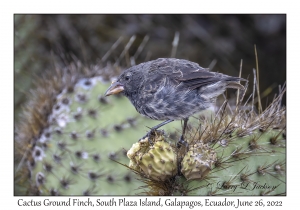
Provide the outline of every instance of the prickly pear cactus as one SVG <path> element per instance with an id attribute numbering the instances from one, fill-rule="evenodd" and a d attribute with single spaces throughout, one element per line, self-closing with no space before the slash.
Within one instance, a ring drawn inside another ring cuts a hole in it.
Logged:
<path id="1" fill-rule="evenodd" d="M 286 151 L 285 128 L 285 109 L 280 104 L 284 90 L 264 112 L 258 114 L 239 105 L 234 108 L 227 109 L 225 104 L 215 116 L 190 121 L 185 139 L 189 147 L 182 146 L 178 148 L 173 139 L 177 139 L 181 132 L 180 122 L 172 123 L 163 127 L 165 134 L 156 136 L 153 147 L 146 140 L 136 143 L 138 139 L 148 131 L 148 127 L 156 125 L 156 121 L 146 119 L 137 114 L 130 102 L 124 97 L 117 96 L 109 98 L 102 97 L 109 84 L 106 74 L 89 76 L 80 74 L 73 74 L 63 73 L 41 81 L 41 85 L 47 81 L 47 85 L 42 86 L 32 93 L 32 101 L 28 105 L 21 124 L 16 128 L 16 166 L 15 170 L 16 194 L 45 195 L 125 195 L 136 194 L 159 195 L 280 195 L 285 194 L 286 183 L 285 160 Z M 81 67 L 71 65 L 70 71 Z M 131 161 L 128 167 L 123 167 L 128 163 L 127 154 Z M 177 130 L 178 136 L 173 137 Z M 133 148 L 127 153 L 133 143 Z M 160 148 L 164 148 L 163 154 Z"/>
<path id="2" fill-rule="evenodd" d="M 238 97 L 236 106 L 223 105 L 216 114 L 203 118 L 203 113 L 195 119 L 190 119 L 185 139 L 188 143 L 179 147 L 173 140 L 178 140 L 181 132 L 180 122 L 173 122 L 163 127 L 165 133 L 158 131 L 153 139 L 155 145 L 149 145 L 147 140 L 136 143 L 149 129 L 159 122 L 141 117 L 125 97 L 117 96 L 106 98 L 103 95 L 113 77 L 123 70 L 117 65 L 83 66 L 79 61 L 63 68 L 59 67 L 44 78 L 37 81 L 36 89 L 29 94 L 29 102 L 25 107 L 21 118 L 15 127 L 15 195 L 131 195 L 135 194 L 158 195 L 281 195 L 286 193 L 286 179 L 285 162 L 286 150 L 285 129 L 286 125 L 285 108 L 281 106 L 281 100 L 285 92 L 284 87 L 276 99 L 262 112 L 256 113 L 253 102 L 242 105 L 242 97 Z"/>

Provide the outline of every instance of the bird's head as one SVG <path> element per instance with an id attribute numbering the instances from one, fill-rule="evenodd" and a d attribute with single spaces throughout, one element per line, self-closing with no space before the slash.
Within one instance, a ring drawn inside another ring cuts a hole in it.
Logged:
<path id="1" fill-rule="evenodd" d="M 115 94 L 122 92 L 127 96 L 131 95 L 135 92 L 136 92 L 140 85 L 143 78 L 143 75 L 141 69 L 139 66 L 139 65 L 130 68 L 124 71 L 117 79 L 118 80 L 113 81 L 111 85 L 107 90 L 105 93 L 105 96 L 107 96 Z"/>

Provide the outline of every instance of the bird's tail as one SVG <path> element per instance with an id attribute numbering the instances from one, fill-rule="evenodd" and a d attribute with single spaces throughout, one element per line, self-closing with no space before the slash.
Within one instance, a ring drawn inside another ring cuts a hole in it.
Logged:
<path id="1" fill-rule="evenodd" d="M 199 94 L 206 97 L 206 98 L 213 99 L 217 97 L 221 94 L 227 89 L 225 88 L 231 88 L 244 90 L 245 89 L 243 85 L 239 84 L 239 81 L 248 81 L 244 79 L 237 77 L 227 77 L 227 78 L 220 81 L 216 83 L 202 87 L 202 88 L 198 90 L 200 91 Z"/>

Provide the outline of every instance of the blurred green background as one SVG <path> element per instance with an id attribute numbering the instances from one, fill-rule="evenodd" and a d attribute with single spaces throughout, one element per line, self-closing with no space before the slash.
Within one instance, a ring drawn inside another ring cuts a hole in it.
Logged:
<path id="1" fill-rule="evenodd" d="M 88 65 L 110 62 L 117 62 L 124 48 L 131 37 L 135 35 L 135 39 L 125 56 L 119 64 L 124 68 L 130 66 L 129 57 L 134 55 L 146 36 L 149 38 L 142 52 L 135 56 L 137 63 L 162 57 L 174 57 L 186 59 L 199 63 L 202 67 L 207 67 L 217 61 L 212 70 L 225 73 L 234 76 L 238 75 L 241 59 L 243 59 L 243 78 L 249 77 L 251 88 L 253 84 L 253 70 L 256 66 L 254 44 L 257 49 L 260 74 L 260 86 L 261 92 L 267 89 L 273 89 L 272 93 L 263 98 L 262 102 L 263 108 L 270 102 L 278 91 L 278 84 L 282 85 L 286 80 L 286 15 L 282 14 L 276 15 L 271 14 L 263 15 L 215 15 L 211 14 L 199 15 L 155 15 L 151 14 L 143 15 L 34 15 L 15 14 L 14 19 L 14 92 L 15 120 L 18 119 L 21 105 L 28 100 L 26 92 L 33 87 L 34 80 L 46 71 L 53 71 L 55 66 L 64 66 L 76 58 Z M 119 39 L 119 44 L 109 57 L 104 56 L 111 47 Z M 179 39 L 177 49 L 172 51 L 172 43 L 176 34 Z"/>

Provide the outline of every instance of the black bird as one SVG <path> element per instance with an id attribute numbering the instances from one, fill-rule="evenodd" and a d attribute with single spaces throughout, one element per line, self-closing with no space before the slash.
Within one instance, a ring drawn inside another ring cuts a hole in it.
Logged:
<path id="1" fill-rule="evenodd" d="M 153 131 L 166 124 L 175 120 L 184 120 L 183 131 L 179 142 L 184 142 L 183 138 L 189 116 L 206 109 L 212 106 L 215 102 L 217 97 L 224 92 L 226 88 L 244 89 L 244 87 L 238 82 L 247 80 L 237 77 L 233 77 L 219 73 L 209 71 L 209 69 L 200 67 L 198 64 L 187 60 L 171 58 L 159 58 L 159 59 L 139 64 L 124 71 L 111 85 L 108 89 L 105 94 L 107 96 L 121 92 L 129 99 L 139 113 L 154 120 L 163 120 L 165 121 L 150 129 L 146 136 L 147 136 Z"/>

